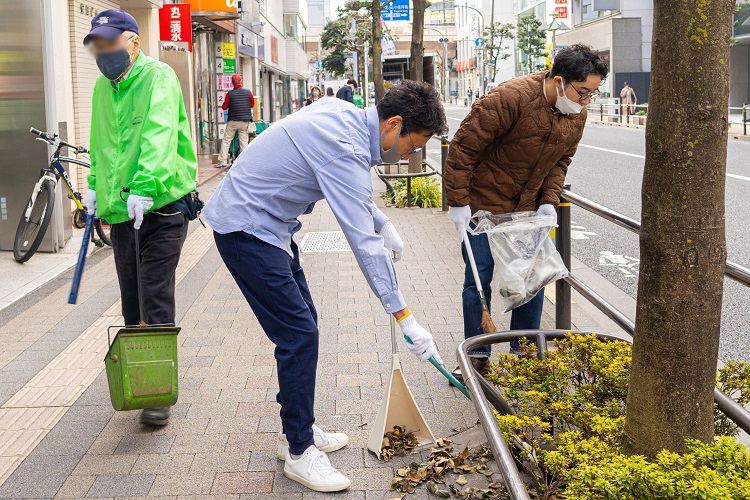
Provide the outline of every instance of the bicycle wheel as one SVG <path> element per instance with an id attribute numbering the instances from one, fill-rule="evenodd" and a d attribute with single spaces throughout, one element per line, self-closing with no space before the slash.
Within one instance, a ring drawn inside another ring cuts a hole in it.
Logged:
<path id="1" fill-rule="evenodd" d="M 112 242 L 110 238 L 110 230 L 111 226 L 103 219 L 99 218 L 95 220 L 95 228 L 98 235 L 101 240 L 108 246 L 112 246 Z"/>
<path id="2" fill-rule="evenodd" d="M 42 184 L 31 209 L 29 217 L 26 219 L 26 211 L 22 214 L 16 234 L 14 244 L 14 254 L 15 260 L 21 263 L 30 259 L 37 250 L 45 234 L 51 219 L 54 207 L 55 182 L 47 178 Z"/>

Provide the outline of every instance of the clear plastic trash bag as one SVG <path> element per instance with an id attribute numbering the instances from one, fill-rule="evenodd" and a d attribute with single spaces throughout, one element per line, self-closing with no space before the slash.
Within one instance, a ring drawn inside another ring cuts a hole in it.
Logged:
<path id="1" fill-rule="evenodd" d="M 506 313 L 531 300 L 546 285 L 568 275 L 568 271 L 550 236 L 550 232 L 556 225 L 554 216 L 539 215 L 535 212 L 521 212 L 498 215 L 494 215 L 486 211 L 478 211 L 473 217 L 478 220 L 476 228 L 470 231 L 473 235 L 486 234 L 495 264 L 492 283 L 495 301 L 499 300 Z"/>

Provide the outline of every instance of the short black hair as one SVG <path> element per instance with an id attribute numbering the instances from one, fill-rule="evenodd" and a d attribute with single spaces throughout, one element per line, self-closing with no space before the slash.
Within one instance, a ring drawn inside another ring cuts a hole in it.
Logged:
<path id="1" fill-rule="evenodd" d="M 403 123 L 401 130 L 402 135 L 412 132 L 426 132 L 430 135 L 442 135 L 448 132 L 447 121 L 440 96 L 433 86 L 425 82 L 405 80 L 392 87 L 377 105 L 377 109 L 380 120 L 386 120 L 394 116 L 401 116 Z"/>
<path id="2" fill-rule="evenodd" d="M 567 82 L 575 81 L 578 82 L 583 81 L 588 77 L 592 75 L 597 75 L 604 79 L 607 77 L 609 70 L 606 63 L 600 56 L 598 52 L 587 45 L 583 44 L 574 44 L 557 52 L 554 61 L 550 74 L 551 77 L 560 76 Z"/>
<path id="3" fill-rule="evenodd" d="M 352 84 L 356 87 L 358 87 L 357 82 L 357 81 L 353 79 L 349 79 L 347 82 L 347 85 Z"/>

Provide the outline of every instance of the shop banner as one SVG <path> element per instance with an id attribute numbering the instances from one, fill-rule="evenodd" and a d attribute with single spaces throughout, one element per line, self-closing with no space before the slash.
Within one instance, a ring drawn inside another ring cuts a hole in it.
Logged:
<path id="1" fill-rule="evenodd" d="M 392 38 L 387 32 L 387 26 L 382 16 L 380 20 L 381 28 L 381 33 L 384 33 L 381 36 L 381 46 L 383 55 L 391 53 L 396 51 L 395 43 Z"/>
<path id="2" fill-rule="evenodd" d="M 278 65 L 279 63 L 278 50 L 278 40 L 275 36 L 271 35 L 270 38 L 271 42 L 270 46 L 271 46 L 270 50 L 271 54 L 271 62 Z"/>
<path id="3" fill-rule="evenodd" d="M 222 57 L 225 58 L 235 58 L 235 44 L 233 43 L 222 42 L 221 45 L 222 53 Z"/>
<path id="4" fill-rule="evenodd" d="M 189 50 L 192 51 L 192 34 L 190 4 L 165 4 L 159 10 L 160 41 L 187 42 Z"/>
<path id="5" fill-rule="evenodd" d="M 222 13 L 237 14 L 238 10 L 238 0 L 187 0 L 187 3 L 193 6 L 191 10 L 195 13 L 201 14 L 207 17 L 216 17 Z"/>
<path id="6" fill-rule="evenodd" d="M 234 59 L 223 59 L 223 74 L 228 75 L 232 75 L 236 73 L 236 60 Z"/>

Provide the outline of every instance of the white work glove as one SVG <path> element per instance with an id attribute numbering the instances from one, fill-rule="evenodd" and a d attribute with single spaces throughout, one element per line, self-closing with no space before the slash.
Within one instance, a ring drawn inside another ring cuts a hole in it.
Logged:
<path id="1" fill-rule="evenodd" d="M 536 212 L 538 215 L 553 216 L 555 220 L 555 225 L 557 222 L 557 212 L 555 208 L 552 204 L 544 204 L 540 206 Z"/>
<path id="2" fill-rule="evenodd" d="M 84 196 L 82 203 L 85 209 L 86 209 L 86 213 L 90 216 L 94 216 L 96 213 L 96 191 L 92 189 L 89 189 Z"/>
<path id="3" fill-rule="evenodd" d="M 395 263 L 402 258 L 404 248 L 404 244 L 394 225 L 388 220 L 382 227 L 379 233 L 384 239 L 383 247 L 389 252 L 389 256 L 392 256 Z"/>
<path id="4" fill-rule="evenodd" d="M 472 215 L 471 209 L 468 205 L 463 207 L 450 207 L 448 215 L 456 226 L 458 233 L 459 241 L 463 242 L 466 232 L 469 227 L 469 223 Z"/>
<path id="5" fill-rule="evenodd" d="M 149 197 L 130 194 L 127 200 L 127 208 L 129 217 L 134 218 L 134 229 L 138 230 L 141 226 L 144 213 L 148 211 L 153 205 L 153 198 Z"/>
<path id="6" fill-rule="evenodd" d="M 434 356 L 435 360 L 443 366 L 443 362 L 436 348 L 432 334 L 418 324 L 412 313 L 401 319 L 398 323 L 404 336 L 408 337 L 411 343 L 407 342 L 408 349 L 422 361 L 426 360 Z"/>

